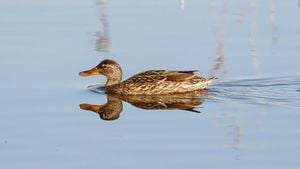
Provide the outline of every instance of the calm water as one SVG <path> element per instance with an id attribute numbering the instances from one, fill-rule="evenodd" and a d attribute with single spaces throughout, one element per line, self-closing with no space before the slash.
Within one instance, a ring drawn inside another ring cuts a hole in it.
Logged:
<path id="1" fill-rule="evenodd" d="M 300 42 L 300 9 L 298 1 L 281 1 L 277 0 L 257 1 L 253 0 L 243 1 L 199 1 L 195 0 L 185 1 L 148 1 L 144 0 L 122 1 L 65 0 L 59 1 L 21 1 L 0 1 L 0 75 L 1 79 L 0 88 L 0 168 L 10 169 L 71 168 L 125 168 L 129 169 L 148 168 L 184 168 L 287 169 L 297 169 L 300 165 L 300 70 L 299 66 Z M 202 113 L 198 113 L 182 110 L 145 110 L 123 101 L 123 109 L 118 119 L 111 121 L 101 120 L 97 114 L 80 109 L 79 104 L 85 103 L 100 105 L 106 103 L 106 95 L 93 92 L 87 89 L 88 85 L 106 82 L 103 77 L 80 78 L 77 72 L 93 67 L 105 58 L 111 58 L 116 60 L 122 65 L 125 79 L 135 73 L 149 69 L 198 69 L 206 76 L 215 75 L 221 78 L 211 88 L 195 109 Z"/>

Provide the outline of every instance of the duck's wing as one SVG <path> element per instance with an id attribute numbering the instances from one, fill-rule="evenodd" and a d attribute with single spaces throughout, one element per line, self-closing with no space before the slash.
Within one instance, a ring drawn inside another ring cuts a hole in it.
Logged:
<path id="1" fill-rule="evenodd" d="M 184 110 L 194 112 L 200 113 L 200 111 L 196 110 L 197 106 L 201 104 L 201 102 L 198 104 L 194 105 L 190 105 L 183 103 L 174 103 L 168 104 L 157 102 L 150 103 L 142 102 L 135 102 L 133 103 L 129 103 L 134 106 L 142 109 L 155 110 L 176 110 L 176 109 L 180 110 Z"/>
<path id="2" fill-rule="evenodd" d="M 164 109 L 168 110 L 177 109 L 186 110 L 190 110 L 190 111 L 202 104 L 202 102 L 201 98 L 196 96 L 197 95 L 191 95 L 191 97 L 187 97 L 186 95 L 178 94 L 175 94 L 170 96 L 170 95 L 150 96 L 137 95 L 127 96 L 122 96 L 122 99 L 127 102 L 137 107 L 144 109 Z"/>
<path id="3" fill-rule="evenodd" d="M 185 81 L 195 78 L 198 74 L 199 72 L 195 70 L 191 70 L 193 71 L 167 71 L 163 72 L 163 76 L 165 76 L 167 81 L 177 81 L 175 82 Z"/>
<path id="4" fill-rule="evenodd" d="M 198 77 L 199 71 L 194 70 L 188 71 L 183 71 L 165 70 L 149 70 L 135 75 L 126 80 L 128 84 L 129 83 L 142 83 L 147 82 L 149 83 L 163 81 L 169 81 L 178 82 L 187 81 L 195 78 L 196 76 L 198 79 L 202 77 Z M 205 80 L 205 78 L 202 79 Z"/>

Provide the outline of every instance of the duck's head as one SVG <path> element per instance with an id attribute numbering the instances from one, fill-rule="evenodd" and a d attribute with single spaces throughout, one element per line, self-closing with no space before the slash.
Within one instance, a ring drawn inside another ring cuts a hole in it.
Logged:
<path id="1" fill-rule="evenodd" d="M 119 118 L 122 111 L 123 106 L 122 105 L 122 100 L 119 98 L 113 95 L 109 95 L 108 93 L 107 98 L 107 103 L 102 105 L 85 104 L 87 103 L 80 104 L 80 108 L 84 110 L 88 110 L 96 113 L 99 114 L 100 118 L 104 120 L 115 120 Z"/>
<path id="2" fill-rule="evenodd" d="M 96 113 L 99 114 L 100 118 L 104 120 L 110 121 L 111 120 L 115 120 L 119 118 L 120 116 L 120 114 L 121 110 L 120 112 L 116 111 L 107 111 L 106 105 L 96 105 L 88 104 L 84 103 L 79 105 L 81 109 L 86 110 L 88 110 Z M 113 110 L 115 109 L 111 109 L 109 110 Z"/>
<path id="3" fill-rule="evenodd" d="M 106 84 L 107 86 L 117 84 L 121 82 L 122 78 L 122 71 L 120 65 L 116 62 L 112 60 L 106 59 L 101 62 L 95 67 L 89 70 L 80 72 L 79 75 L 85 77 L 95 75 L 102 75 L 106 76 L 108 80 L 107 80 Z"/>

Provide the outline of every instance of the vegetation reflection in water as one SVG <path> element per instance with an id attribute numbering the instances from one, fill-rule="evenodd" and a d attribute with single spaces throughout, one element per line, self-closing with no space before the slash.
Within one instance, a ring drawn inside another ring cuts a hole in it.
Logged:
<path id="1" fill-rule="evenodd" d="M 201 113 L 195 108 L 199 108 L 205 98 L 208 98 L 208 90 L 202 90 L 196 92 L 180 94 L 167 95 L 153 96 L 131 95 L 119 95 L 107 94 L 107 103 L 100 105 L 95 105 L 84 103 L 80 104 L 80 108 L 84 110 L 88 110 L 99 114 L 100 118 L 104 120 L 115 120 L 119 118 L 123 108 L 122 100 L 123 101 L 127 102 L 134 106 L 142 109 L 151 110 L 184 110 L 197 113 Z"/>

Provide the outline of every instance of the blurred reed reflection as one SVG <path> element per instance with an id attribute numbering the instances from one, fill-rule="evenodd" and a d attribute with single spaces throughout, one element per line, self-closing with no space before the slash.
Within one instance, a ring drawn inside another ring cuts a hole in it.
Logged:
<path id="1" fill-rule="evenodd" d="M 212 24 L 212 28 L 216 38 L 216 57 L 214 66 L 209 71 L 210 76 L 216 76 L 216 74 L 221 74 L 217 77 L 226 77 L 229 71 L 229 66 L 226 65 L 225 42 L 226 30 L 227 26 L 228 16 L 230 16 L 230 11 L 232 7 L 229 3 L 229 0 L 225 0 L 221 1 L 221 11 L 219 15 L 217 15 L 217 4 L 216 0 L 210 0 L 210 9 Z M 249 0 L 242 2 L 242 6 L 239 5 L 237 15 L 239 19 L 237 20 L 239 24 L 243 23 L 248 21 L 249 25 L 249 36 L 245 39 L 249 41 L 249 55 L 251 59 L 252 63 L 252 68 L 256 76 L 261 75 L 258 56 L 257 55 L 257 0 Z M 272 50 L 271 48 L 272 55 L 275 55 L 274 47 L 277 43 L 278 39 L 277 34 L 278 31 L 276 17 L 276 11 L 274 5 L 273 0 L 268 0 L 267 6 L 269 15 L 269 21 L 271 25 L 271 29 L 272 35 L 271 40 L 271 44 Z"/>
<path id="2" fill-rule="evenodd" d="M 215 0 L 211 0 L 210 5 L 211 6 L 210 11 L 211 9 L 212 27 L 213 31 L 216 37 L 216 55 L 215 64 L 213 68 L 209 71 L 210 76 L 212 76 L 216 75 L 217 71 L 222 71 L 222 75 L 221 75 L 218 77 L 226 76 L 228 72 L 227 68 L 223 65 L 225 65 L 224 43 L 224 38 L 226 22 L 227 21 L 228 5 L 229 1 L 227 0 L 225 0 L 223 1 L 222 10 L 219 20 L 218 19 L 216 12 L 216 2 Z"/>
<path id="3" fill-rule="evenodd" d="M 200 113 L 200 111 L 196 110 L 203 102 L 203 98 L 204 99 L 208 97 L 208 93 L 208 90 L 199 91 L 191 93 L 180 94 L 166 95 L 157 96 L 129 95 L 117 95 L 107 94 L 107 103 L 102 105 L 98 105 L 86 104 L 87 103 L 80 104 L 80 108 L 84 110 L 88 110 L 99 114 L 100 118 L 104 120 L 115 120 L 119 118 L 123 108 L 122 100 L 123 101 L 127 102 L 136 107 L 141 109 L 152 110 L 184 110 L 197 113 Z"/>
<path id="4" fill-rule="evenodd" d="M 185 5 L 185 0 L 179 0 L 179 5 L 182 10 L 184 9 Z"/>
<path id="5" fill-rule="evenodd" d="M 97 0 L 97 3 L 99 7 L 100 16 L 99 17 L 99 30 L 100 31 L 96 32 L 96 50 L 100 52 L 110 52 L 111 50 L 111 40 L 109 30 L 109 25 L 107 20 L 106 9 L 106 0 Z"/>

